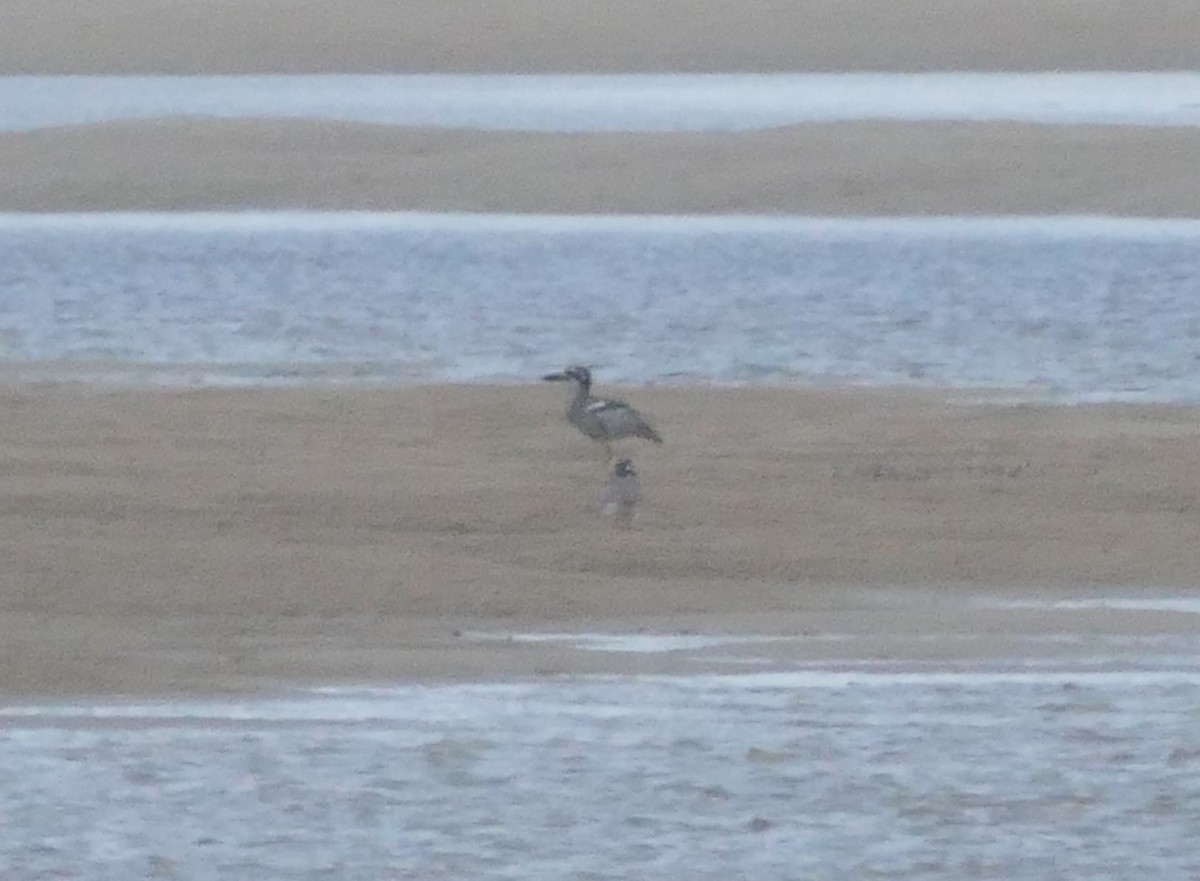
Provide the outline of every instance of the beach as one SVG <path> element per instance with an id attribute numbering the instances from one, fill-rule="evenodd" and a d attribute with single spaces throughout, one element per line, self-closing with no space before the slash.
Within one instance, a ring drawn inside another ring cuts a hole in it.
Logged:
<path id="1" fill-rule="evenodd" d="M 1197 279 L 1200 7 L 1189 0 L 816 0 L 750 5 L 721 0 L 494 0 L 490 2 L 258 0 L 49 0 L 0 8 L 0 783 L 0 876 L 18 881 L 51 877 L 433 879 L 922 879 L 1197 878 L 1195 707 L 1200 697 L 1200 448 Z M 538 377 L 575 361 L 593 366 L 599 395 L 624 397 L 650 419 L 665 443 L 623 440 L 645 496 L 627 529 L 597 510 L 611 463 L 565 419 L 563 389 Z M 835 111 L 871 92 L 866 115 L 774 117 L 799 88 Z M 552 74 L 650 74 L 647 79 L 570 82 Z M 684 87 L 669 74 L 744 74 Z M 998 96 L 1036 113 L 988 115 Z M 959 102 L 948 117 L 929 110 L 929 97 Z M 287 83 L 244 74 L 321 75 Z M 388 118 L 398 91 L 412 117 Z M 625 123 L 648 109 L 661 128 Z"/>
<path id="2" fill-rule="evenodd" d="M 803 0 L 779 5 L 706 0 L 493 0 L 489 2 L 258 0 L 48 0 L 0 8 L 0 782 L 0 875 L 18 881 L 51 877 L 433 879 L 921 879 L 1198 878 L 1195 707 L 1200 696 L 1200 434 L 1195 293 L 1200 141 L 1200 6 L 1191 0 Z M 538 377 L 574 361 L 594 367 L 598 394 L 628 399 L 665 441 L 622 440 L 645 496 L 627 529 L 597 510 L 611 463 L 565 419 L 563 389 Z M 953 115 L 912 114 L 912 76 L 891 77 L 867 115 L 773 117 L 794 80 L 756 74 L 835 74 L 821 89 L 848 72 L 925 75 L 920 94 L 959 101 Z M 448 73 L 470 120 L 372 117 L 396 95 L 446 111 Z M 706 106 L 715 77 L 674 93 L 680 74 L 751 74 Z M 1045 115 L 971 115 L 999 95 Z M 199 76 L 224 77 L 198 103 L 171 110 Z M 555 74 L 650 74 L 621 84 L 540 77 Z M 523 126 L 556 101 L 579 118 Z M 969 73 L 1051 72 L 1050 79 L 984 80 Z M 649 106 L 664 127 L 623 125 Z M 322 75 L 285 85 L 242 75 Z"/>
<path id="3" fill-rule="evenodd" d="M 1193 170 L 1200 146 L 1200 130 L 989 123 L 850 122 L 738 133 L 570 134 L 419 130 L 326 121 L 154 120 L 0 134 L 0 209 L 10 211 L 341 210 L 639 214 L 984 215 L 1007 214 L 1110 214 L 1152 217 L 1200 217 L 1200 184 Z"/>
<path id="4" fill-rule="evenodd" d="M 1190 616 L 1148 611 L 1013 609 L 973 604 L 977 599 L 1055 601 L 1092 593 L 1186 595 L 1200 563 L 1198 430 L 1192 408 L 1165 406 L 1016 406 L 959 394 L 859 389 L 628 389 L 628 396 L 653 416 L 666 444 L 635 451 L 648 499 L 632 529 L 617 529 L 594 508 L 606 471 L 601 452 L 563 421 L 559 391 L 550 387 L 431 386 L 374 390 L 340 388 L 144 391 L 20 385 L 4 391 L 5 582 L 0 663 L 5 693 L 205 693 L 267 688 L 287 681 L 354 682 L 654 670 L 671 660 L 652 656 L 582 655 L 560 645 L 464 640 L 467 632 L 587 631 L 840 633 L 855 639 L 806 647 L 813 660 L 874 656 L 902 660 L 1002 657 L 1031 633 L 1190 632 Z"/>
<path id="5" fill-rule="evenodd" d="M 593 510 L 606 471 L 597 451 L 563 422 L 560 397 L 544 386 L 165 390 L 9 382 L 3 393 L 4 586 L 0 611 L 0 693 L 35 694 L 230 692 L 300 682 L 549 674 L 660 663 L 631 657 L 587 658 L 556 646 L 463 640 L 472 630 L 825 630 L 856 634 L 846 653 L 898 658 L 1010 651 L 1005 633 L 1187 627 L 1165 612 L 1050 613 L 939 605 L 939 628 L 973 638 L 935 644 L 916 638 L 928 624 L 928 597 L 1033 596 L 1049 602 L 1088 590 L 1183 592 L 1198 571 L 1196 410 L 1170 405 L 1013 406 L 983 393 L 866 389 L 633 388 L 624 391 L 655 416 L 668 443 L 638 454 L 649 499 L 633 530 L 616 530 Z M 1192 129 L 949 123 L 844 123 L 726 134 L 543 134 L 402 129 L 322 120 L 141 120 L 0 135 L 0 210 L 37 212 L 273 208 L 582 213 L 1041 214 L 1200 215 L 1199 135 Z M 448 73 L 1195 69 L 1200 12 L 1193 3 L 1134 4 L 1069 2 L 807 2 L 758 13 L 731 3 L 512 2 L 460 9 L 437 3 L 251 3 L 39 4 L 0 12 L 0 71 L 10 74 Z"/>

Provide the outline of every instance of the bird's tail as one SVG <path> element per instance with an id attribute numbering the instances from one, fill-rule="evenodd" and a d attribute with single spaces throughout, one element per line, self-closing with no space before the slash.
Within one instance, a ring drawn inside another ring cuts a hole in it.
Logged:
<path id="1" fill-rule="evenodd" d="M 651 427 L 645 424 L 637 434 L 641 437 L 650 440 L 657 444 L 662 444 L 663 440 L 659 434 Z"/>

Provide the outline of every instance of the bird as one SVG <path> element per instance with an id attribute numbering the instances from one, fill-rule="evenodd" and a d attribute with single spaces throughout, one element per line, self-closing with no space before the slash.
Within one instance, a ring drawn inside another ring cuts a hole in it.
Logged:
<path id="1" fill-rule="evenodd" d="M 628 526 L 632 519 L 635 507 L 642 501 L 642 492 L 638 476 L 631 460 L 623 458 L 617 461 L 600 498 L 600 509 L 602 514 L 612 517 L 617 525 Z"/>
<path id="2" fill-rule="evenodd" d="M 622 400 L 595 397 L 590 394 L 592 382 L 590 369 L 582 366 L 571 366 L 561 372 L 548 374 L 542 378 L 547 381 L 574 383 L 574 389 L 566 413 L 567 420 L 586 436 L 603 444 L 609 462 L 613 459 L 612 442 L 621 438 L 634 437 L 646 439 L 658 444 L 663 442 L 662 438 L 651 426 L 643 415 Z"/>

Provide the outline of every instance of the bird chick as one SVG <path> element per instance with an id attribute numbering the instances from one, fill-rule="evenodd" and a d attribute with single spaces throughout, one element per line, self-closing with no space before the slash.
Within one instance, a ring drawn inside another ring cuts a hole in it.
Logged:
<path id="1" fill-rule="evenodd" d="M 642 500 L 642 491 L 636 470 L 630 459 L 620 459 L 615 464 L 600 499 L 600 509 L 602 514 L 613 518 L 616 524 L 624 527 L 630 525 L 636 507 Z"/>

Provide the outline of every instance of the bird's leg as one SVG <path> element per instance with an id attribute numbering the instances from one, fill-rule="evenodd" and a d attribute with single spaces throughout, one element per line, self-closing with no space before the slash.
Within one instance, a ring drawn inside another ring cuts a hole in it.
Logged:
<path id="1" fill-rule="evenodd" d="M 614 461 L 615 455 L 610 443 L 607 441 L 601 441 L 605 454 L 605 462 L 607 466 L 611 466 Z"/>

